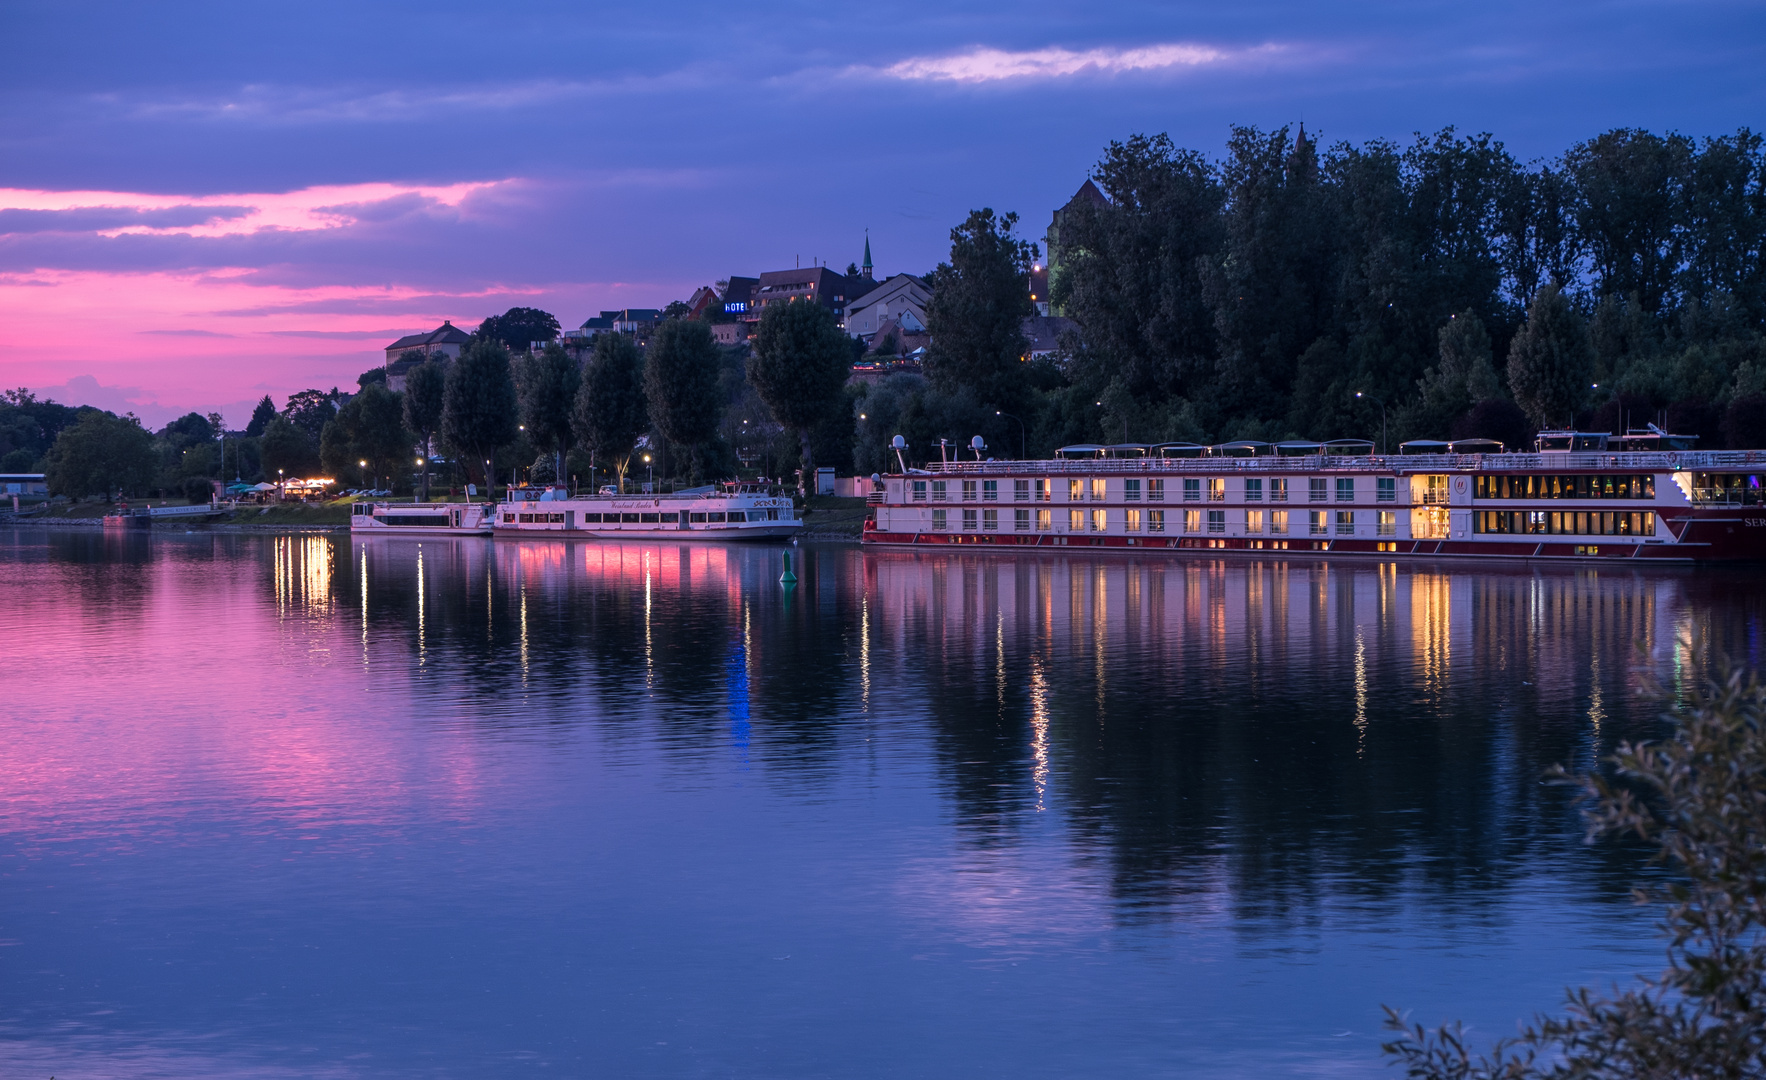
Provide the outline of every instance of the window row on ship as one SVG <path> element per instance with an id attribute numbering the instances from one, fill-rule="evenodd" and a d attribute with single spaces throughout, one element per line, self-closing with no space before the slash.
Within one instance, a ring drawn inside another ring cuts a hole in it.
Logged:
<path id="1" fill-rule="evenodd" d="M 1226 502 L 1229 496 L 1228 477 L 1124 478 L 1113 480 L 1094 478 L 911 480 L 910 502 L 1183 502 Z M 1479 474 L 1474 478 L 1476 499 L 1655 499 L 1655 477 L 1651 474 Z M 1232 495 L 1247 503 L 1332 502 L 1367 501 L 1370 478 L 1373 502 L 1398 502 L 1398 477 L 1234 477 Z M 1418 475 L 1417 502 L 1446 503 L 1447 475 Z M 1760 490 L 1759 478 L 1750 476 L 1751 489 L 1732 484 L 1724 490 Z"/>
<path id="2" fill-rule="evenodd" d="M 1401 517 L 1397 511 L 1313 510 L 1233 510 L 1095 509 L 1080 510 L 968 508 L 952 509 L 934 506 L 930 511 L 930 532 L 993 532 L 1089 534 L 1171 534 L 1267 536 L 1364 536 L 1399 537 Z M 1473 532 L 1644 536 L 1656 534 L 1656 515 L 1651 512 L 1585 512 L 1479 511 L 1473 513 Z M 1445 520 L 1428 520 L 1406 532 L 1412 538 L 1445 537 Z M 923 524 L 922 512 L 913 515 Z"/>
<path id="3" fill-rule="evenodd" d="M 588 512 L 578 515 L 579 522 L 586 525 L 617 524 L 676 524 L 684 513 L 692 524 L 708 523 L 713 524 L 780 520 L 781 515 L 778 509 L 767 510 L 690 512 L 636 512 L 609 513 Z M 506 512 L 501 516 L 505 524 L 565 524 L 565 514 L 561 512 L 538 513 Z"/>

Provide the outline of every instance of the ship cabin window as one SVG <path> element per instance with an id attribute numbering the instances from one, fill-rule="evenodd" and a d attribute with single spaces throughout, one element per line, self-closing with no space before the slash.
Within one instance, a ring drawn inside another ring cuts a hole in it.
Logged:
<path id="1" fill-rule="evenodd" d="M 1288 480 L 1284 478 L 1272 478 L 1268 481 L 1269 493 L 1269 502 L 1286 502 L 1288 495 Z"/>
<path id="2" fill-rule="evenodd" d="M 1354 535 L 1354 511 L 1336 511 L 1335 516 L 1335 526 L 1337 535 Z"/>
<path id="3" fill-rule="evenodd" d="M 1090 511 L 1090 525 L 1091 531 L 1098 532 L 1102 532 L 1106 531 L 1106 511 L 1101 509 Z"/>
<path id="4" fill-rule="evenodd" d="M 1309 501 L 1317 502 L 1327 500 L 1327 480 L 1323 478 L 1312 478 L 1308 480 L 1309 488 Z"/>
<path id="5" fill-rule="evenodd" d="M 1046 502 L 1052 500 L 1052 490 L 1050 482 L 1046 479 L 1036 479 L 1033 483 L 1034 501 Z"/>
<path id="6" fill-rule="evenodd" d="M 1139 478 L 1128 478 L 1123 481 L 1124 490 L 1123 497 L 1125 501 L 1136 501 L 1140 500 L 1141 482 Z"/>
<path id="7" fill-rule="evenodd" d="M 1336 502 L 1351 502 L 1355 500 L 1354 478 L 1337 478 L 1336 483 Z"/>
<path id="8" fill-rule="evenodd" d="M 932 481 L 932 497 L 933 501 L 945 501 L 947 498 L 947 481 L 941 480 Z"/>
<path id="9" fill-rule="evenodd" d="M 689 523 L 699 524 L 707 522 L 707 512 L 690 512 L 689 519 Z"/>
<path id="10" fill-rule="evenodd" d="M 1102 478 L 1093 478 L 1090 483 L 1090 497 L 1092 501 L 1105 501 L 1106 497 L 1106 481 Z"/>
<path id="11" fill-rule="evenodd" d="M 1553 511 L 1476 511 L 1472 514 L 1474 533 L 1498 534 L 1652 536 L 1656 530 L 1656 516 L 1653 512 Z"/>
<path id="12" fill-rule="evenodd" d="M 1474 496 L 1479 499 L 1653 499 L 1655 495 L 1655 478 L 1653 474 L 1480 474 L 1474 480 Z"/>
<path id="13" fill-rule="evenodd" d="M 973 509 L 965 508 L 962 512 L 962 526 L 964 530 L 975 530 L 977 526 L 977 512 Z"/>
<path id="14" fill-rule="evenodd" d="M 1165 530 L 1165 510 L 1148 510 L 1147 515 L 1147 531 L 1162 534 Z"/>
<path id="15" fill-rule="evenodd" d="M 1073 502 L 1083 501 L 1084 481 L 1080 479 L 1074 478 L 1069 480 L 1068 485 L 1068 501 Z"/>
<path id="16" fill-rule="evenodd" d="M 1327 532 L 1326 517 L 1326 511 L 1308 511 L 1309 535 L 1322 535 Z"/>
<path id="17" fill-rule="evenodd" d="M 1030 481 L 1026 479 L 1014 480 L 1014 499 L 1017 501 L 1029 501 L 1030 497 Z"/>
<path id="18" fill-rule="evenodd" d="M 583 524 L 602 524 L 602 513 L 584 513 L 581 517 Z"/>
<path id="19" fill-rule="evenodd" d="M 1184 501 L 1200 501 L 1200 480 L 1196 478 L 1184 478 L 1183 483 L 1183 495 Z"/>
<path id="20" fill-rule="evenodd" d="M 1263 530 L 1264 514 L 1262 510 L 1246 510 L 1245 530 L 1247 534 L 1261 534 Z"/>
<path id="21" fill-rule="evenodd" d="M 943 508 L 935 508 L 932 512 L 932 529 L 935 531 L 943 531 L 948 529 L 947 517 L 948 511 Z"/>
<path id="22" fill-rule="evenodd" d="M 1288 511 L 1284 510 L 1270 511 L 1270 532 L 1275 535 L 1285 535 L 1288 530 Z"/>
<path id="23" fill-rule="evenodd" d="M 1257 502 L 1262 501 L 1263 487 L 1263 480 L 1259 478 L 1246 478 L 1244 482 L 1244 499 L 1249 502 Z"/>
<path id="24" fill-rule="evenodd" d="M 968 502 L 976 501 L 977 497 L 977 482 L 973 480 L 961 480 L 962 500 Z"/>
<path id="25" fill-rule="evenodd" d="M 999 526 L 998 516 L 999 512 L 997 509 L 990 508 L 982 511 L 982 522 L 984 531 L 997 531 Z"/>
<path id="26" fill-rule="evenodd" d="M 640 524 L 639 514 L 635 513 L 621 513 L 621 524 Z"/>
<path id="27" fill-rule="evenodd" d="M 726 523 L 726 512 L 708 512 L 707 517 L 708 523 Z"/>
<path id="28" fill-rule="evenodd" d="M 1138 509 L 1127 509 L 1124 513 L 1124 531 L 1132 533 L 1137 533 L 1141 531 L 1142 511 Z"/>
<path id="29" fill-rule="evenodd" d="M 982 482 L 982 489 L 983 501 L 998 501 L 998 480 L 986 480 Z"/>
<path id="30" fill-rule="evenodd" d="M 1692 501 L 1696 504 L 1738 506 L 1762 505 L 1762 474 L 1737 474 L 1693 473 Z"/>
<path id="31" fill-rule="evenodd" d="M 1082 532 L 1084 529 L 1084 512 L 1079 510 L 1070 510 L 1068 527 L 1070 532 Z"/>
<path id="32" fill-rule="evenodd" d="M 1396 479 L 1391 477 L 1378 477 L 1376 481 L 1376 502 L 1394 502 L 1396 497 Z"/>
<path id="33" fill-rule="evenodd" d="M 1018 531 L 1028 531 L 1030 528 L 1030 515 L 1031 511 L 1028 509 L 1016 509 L 1014 512 L 1014 528 Z"/>
<path id="34" fill-rule="evenodd" d="M 659 513 L 640 513 L 640 524 L 657 524 L 661 521 Z"/>
<path id="35" fill-rule="evenodd" d="M 1163 502 L 1164 498 L 1164 481 L 1161 477 L 1147 480 L 1147 500 Z"/>
<path id="36" fill-rule="evenodd" d="M 916 480 L 912 482 L 912 501 L 926 501 L 927 497 L 927 482 L 922 480 Z"/>
<path id="37" fill-rule="evenodd" d="M 1225 510 L 1209 510 L 1207 514 L 1207 532 L 1214 534 L 1225 533 Z"/>
<path id="38" fill-rule="evenodd" d="M 1225 501 L 1226 483 L 1225 478 L 1208 478 L 1208 501 Z"/>
<path id="39" fill-rule="evenodd" d="M 511 524 L 515 523 L 515 519 L 516 515 L 512 513 L 503 513 L 503 522 Z"/>
<path id="40" fill-rule="evenodd" d="M 1379 536 L 1396 536 L 1396 513 L 1392 511 L 1379 511 L 1377 517 L 1377 530 Z"/>
<path id="41" fill-rule="evenodd" d="M 1201 511 L 1197 510 L 1184 511 L 1184 531 L 1191 533 L 1199 533 L 1202 529 L 1202 522 Z"/>
<path id="42" fill-rule="evenodd" d="M 1046 532 L 1052 530 L 1052 511 L 1045 509 L 1040 509 L 1036 511 L 1036 527 L 1038 531 Z"/>

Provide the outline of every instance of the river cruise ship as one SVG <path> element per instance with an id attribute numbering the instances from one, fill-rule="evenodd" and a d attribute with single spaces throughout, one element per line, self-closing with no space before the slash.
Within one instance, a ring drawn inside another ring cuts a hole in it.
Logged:
<path id="1" fill-rule="evenodd" d="M 1370 442 L 1066 447 L 1051 461 L 949 461 L 874 478 L 863 542 L 876 545 L 972 545 L 1016 548 L 1195 549 L 1234 552 L 1298 551 L 1359 556 L 1450 556 L 1599 561 L 1638 559 L 1692 562 L 1766 559 L 1766 451 L 1702 451 L 1691 449 L 1692 439 L 1652 429 L 1621 436 L 1572 432 L 1542 432 L 1532 452 L 1509 452 L 1491 440 L 1405 443 L 1396 455 L 1378 455 Z"/>
<path id="2" fill-rule="evenodd" d="M 351 532 L 353 536 L 396 535 L 488 535 L 492 533 L 491 504 L 432 503 L 392 503 L 358 502 L 351 505 Z"/>
<path id="3" fill-rule="evenodd" d="M 519 490 L 496 508 L 495 527 L 498 536 L 564 534 L 624 539 L 729 540 L 774 539 L 793 535 L 803 527 L 790 497 L 774 493 L 767 485 L 735 483 L 662 494 L 610 494 L 576 497 L 561 489 Z"/>

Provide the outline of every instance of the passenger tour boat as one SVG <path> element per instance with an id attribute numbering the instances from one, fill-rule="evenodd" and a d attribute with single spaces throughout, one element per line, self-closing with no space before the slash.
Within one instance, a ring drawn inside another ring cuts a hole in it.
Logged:
<path id="1" fill-rule="evenodd" d="M 490 504 L 454 503 L 393 503 L 359 502 L 351 505 L 351 532 L 353 536 L 392 535 L 488 535 L 492 533 Z"/>
<path id="2" fill-rule="evenodd" d="M 1064 447 L 1051 461 L 1007 461 L 979 460 L 942 462 L 873 479 L 872 509 L 862 537 L 866 544 L 1242 551 L 1285 551 L 1374 556 L 1455 556 L 1581 560 L 1645 559 L 1699 562 L 1766 558 L 1766 451 L 1698 451 L 1692 437 L 1671 435 L 1653 427 L 1622 436 L 1564 431 L 1542 432 L 1532 452 L 1509 452 L 1492 440 L 1405 442 L 1396 455 L 1378 455 L 1367 441 L 1081 446 Z"/>
<path id="3" fill-rule="evenodd" d="M 518 490 L 496 508 L 495 527 L 498 536 L 522 536 L 555 533 L 624 539 L 727 540 L 772 539 L 796 534 L 803 525 L 789 496 L 774 494 L 769 486 L 757 483 L 732 483 L 661 494 L 614 494 L 574 497 L 562 489 Z"/>

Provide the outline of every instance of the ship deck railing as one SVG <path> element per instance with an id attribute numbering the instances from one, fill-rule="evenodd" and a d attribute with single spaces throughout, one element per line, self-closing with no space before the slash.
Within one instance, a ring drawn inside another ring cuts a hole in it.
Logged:
<path id="1" fill-rule="evenodd" d="M 928 463 L 920 475 L 948 476 L 1101 475 L 1200 475 L 1238 473 L 1420 473 L 1637 471 L 1658 472 L 1757 470 L 1766 474 L 1766 450 L 1754 451 L 1601 452 L 1507 453 L 1503 454 L 1327 455 L 1181 458 L 1128 458 L 958 461 Z"/>

